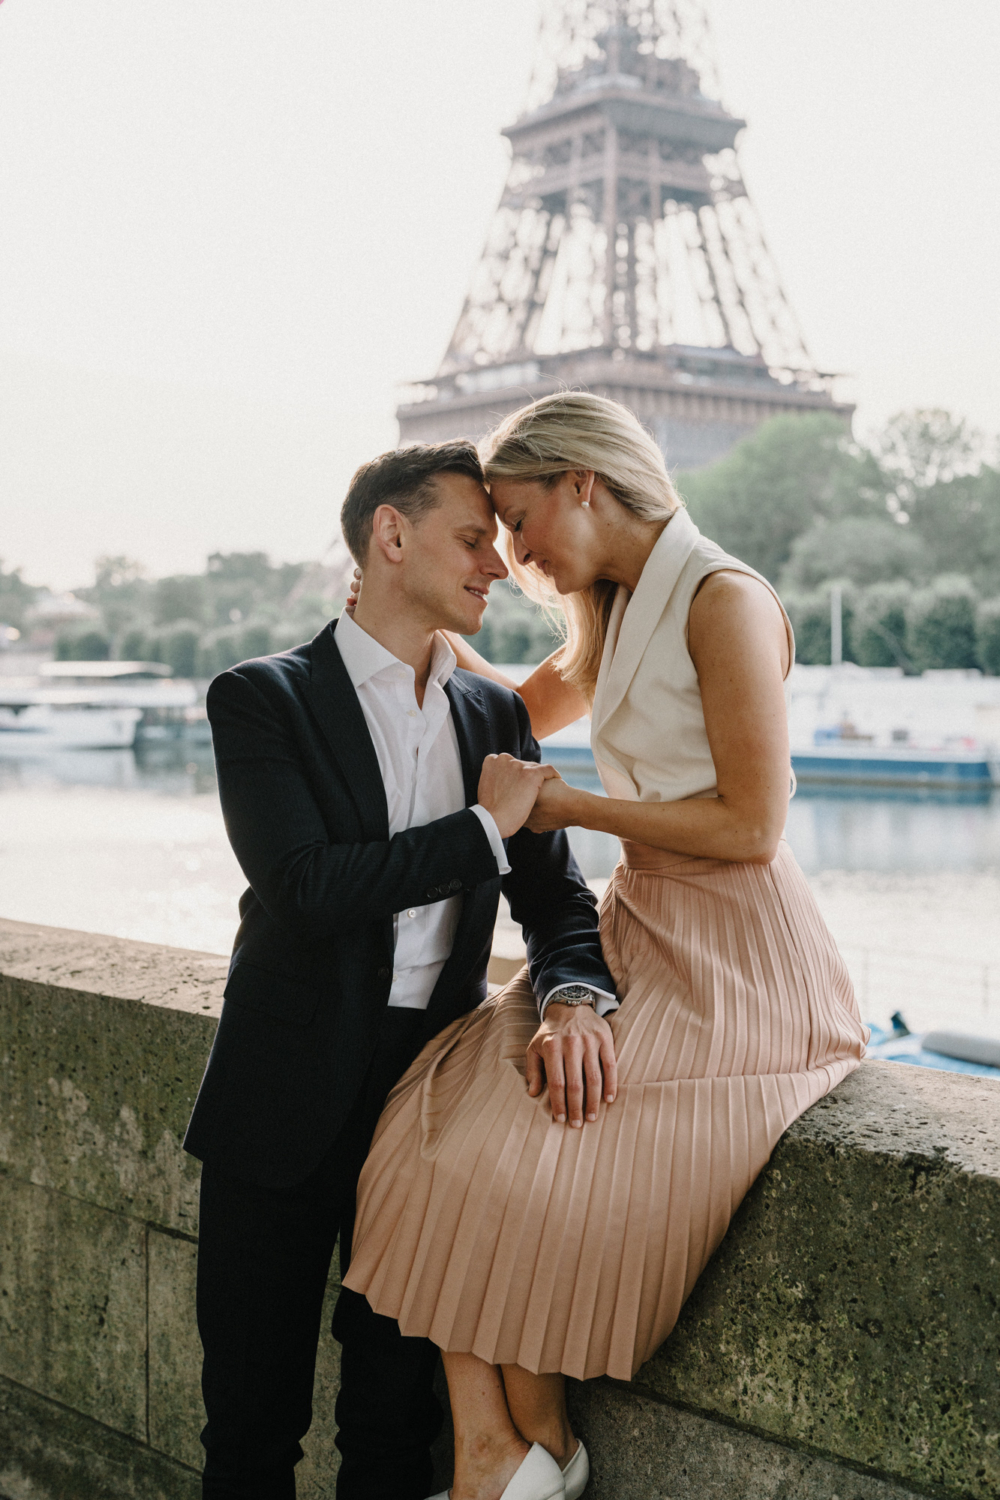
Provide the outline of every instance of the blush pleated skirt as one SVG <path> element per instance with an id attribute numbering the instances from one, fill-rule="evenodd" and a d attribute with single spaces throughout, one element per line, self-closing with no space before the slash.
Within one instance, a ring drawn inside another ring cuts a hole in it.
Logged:
<path id="1" fill-rule="evenodd" d="M 741 1201 L 789 1124 L 859 1065 L 866 1041 L 848 973 L 786 842 L 769 866 L 683 858 L 627 842 L 601 908 L 602 944 L 622 1005 L 610 1018 L 619 1066 L 618 1099 L 580 1130 L 553 1121 L 547 1098 L 527 1096 L 524 1055 L 539 1022 L 527 972 L 430 1041 L 389 1097 L 361 1178 L 348 1287 L 364 1294 L 376 1312 L 397 1319 L 404 1334 L 426 1336 L 443 1348 L 540 1372 L 628 1379 L 664 1340 Z"/>

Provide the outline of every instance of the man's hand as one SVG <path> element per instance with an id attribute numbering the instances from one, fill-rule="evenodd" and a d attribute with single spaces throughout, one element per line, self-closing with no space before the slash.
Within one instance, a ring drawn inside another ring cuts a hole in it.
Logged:
<path id="1" fill-rule="evenodd" d="M 568 1117 L 571 1127 L 582 1127 L 585 1115 L 588 1121 L 597 1120 L 599 1101 L 613 1102 L 617 1092 L 617 1068 L 611 1027 L 590 1005 L 568 1006 L 553 1001 L 547 1008 L 544 1020 L 529 1045 L 526 1056 L 526 1069 L 529 1096 L 539 1097 L 547 1084 L 553 1119 L 562 1124 Z"/>
<path id="2" fill-rule="evenodd" d="M 477 800 L 493 817 L 502 838 L 509 838 L 521 828 L 532 809 L 539 789 L 545 780 L 558 775 L 554 768 L 534 762 L 524 762 L 504 753 L 488 755 L 484 760 L 478 787 Z"/>

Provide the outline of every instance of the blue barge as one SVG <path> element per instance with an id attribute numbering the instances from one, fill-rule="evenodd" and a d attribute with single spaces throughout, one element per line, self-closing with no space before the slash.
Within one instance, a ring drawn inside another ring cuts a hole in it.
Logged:
<path id="1" fill-rule="evenodd" d="M 792 764 L 797 780 L 802 783 L 861 783 L 871 785 L 976 789 L 1000 785 L 1000 762 L 992 760 L 979 750 L 921 749 L 911 746 L 876 747 L 868 744 L 827 743 L 792 752 Z"/>
<path id="2" fill-rule="evenodd" d="M 879 747 L 832 743 L 792 751 L 792 767 L 800 784 L 861 785 L 909 788 L 982 790 L 988 792 L 992 786 L 1000 786 L 1000 761 L 988 759 L 981 751 L 924 750 L 909 746 Z M 582 737 L 574 743 L 564 731 L 541 744 L 542 756 L 559 770 L 589 777 L 596 776 L 596 769 L 589 743 Z"/>

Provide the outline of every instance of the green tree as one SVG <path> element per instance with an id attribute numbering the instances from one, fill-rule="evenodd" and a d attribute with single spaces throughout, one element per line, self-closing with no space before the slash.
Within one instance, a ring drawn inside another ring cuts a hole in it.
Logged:
<path id="1" fill-rule="evenodd" d="M 227 623 L 240 623 L 258 615 L 268 605 L 278 616 L 282 611 L 282 606 L 311 564 L 284 564 L 273 566 L 265 552 L 248 553 L 213 554 L 209 557 L 204 578 L 207 613 L 211 622 L 221 626 Z"/>
<path id="2" fill-rule="evenodd" d="M 111 641 L 105 633 L 92 629 L 81 632 L 64 632 L 57 637 L 55 648 L 56 659 L 70 661 L 95 661 L 108 659 L 111 653 Z"/>
<path id="3" fill-rule="evenodd" d="M 897 413 L 873 440 L 872 449 L 883 470 L 895 480 L 898 498 L 908 509 L 908 498 L 918 492 L 978 471 L 984 458 L 984 439 L 963 419 L 957 419 L 944 409 L 915 409 Z"/>
<path id="4" fill-rule="evenodd" d="M 212 678 L 245 658 L 239 648 L 238 643 L 241 633 L 239 625 L 228 625 L 206 632 L 200 639 L 196 664 L 198 677 Z"/>
<path id="5" fill-rule="evenodd" d="M 831 412 L 799 416 L 787 415 L 772 418 L 714 465 L 679 476 L 679 485 L 693 519 L 705 534 L 771 579 L 777 579 L 788 561 L 794 540 L 820 520 L 831 522 L 850 515 L 881 517 L 885 511 L 886 484 L 874 456 L 855 445 L 843 421 Z"/>
<path id="6" fill-rule="evenodd" d="M 916 591 L 911 598 L 908 613 L 908 652 L 918 670 L 957 668 L 975 668 L 978 664 L 976 634 L 976 594 L 967 578 L 954 575 L 945 575 L 935 579 L 928 589 Z"/>
<path id="7" fill-rule="evenodd" d="M 928 552 L 920 537 L 911 533 L 911 528 L 893 521 L 886 512 L 881 516 L 848 516 L 830 522 L 820 520 L 793 541 L 789 558 L 780 575 L 780 589 L 810 590 L 829 578 L 848 578 L 861 587 L 884 580 L 926 577 L 930 570 Z"/>
<path id="8" fill-rule="evenodd" d="M 275 649 L 270 626 L 264 622 L 233 623 L 203 634 L 199 643 L 196 662 L 196 675 L 210 678 L 245 660 L 269 654 Z"/>
<path id="9" fill-rule="evenodd" d="M 23 580 L 20 567 L 6 572 L 0 558 L 0 624 L 10 625 L 19 630 L 24 630 L 26 613 L 40 591 Z"/>
<path id="10" fill-rule="evenodd" d="M 133 627 L 125 632 L 121 640 L 120 653 L 122 660 L 135 661 L 143 661 L 157 659 L 154 654 L 156 647 L 156 643 L 152 641 L 144 627 Z"/>
<path id="11" fill-rule="evenodd" d="M 976 640 L 978 661 L 984 672 L 993 676 L 1000 676 L 1000 598 L 994 598 L 980 603 L 976 613 Z"/>
<path id="12" fill-rule="evenodd" d="M 245 660 L 266 655 L 272 651 L 272 637 L 270 625 L 260 621 L 246 625 L 238 639 L 241 660 Z"/>
<path id="13" fill-rule="evenodd" d="M 144 575 L 145 570 L 141 564 L 124 556 L 101 556 L 95 562 L 95 584 L 90 588 L 77 591 L 80 597 L 100 608 L 105 630 L 113 646 L 129 628 L 133 628 L 138 618 L 147 617 L 150 586 Z"/>
<path id="14" fill-rule="evenodd" d="M 507 581 L 493 583 L 489 595 L 489 601 L 480 631 L 475 635 L 466 637 L 478 652 L 496 665 L 537 664 L 552 652 L 561 641 L 557 624 L 541 609 Z"/>
<path id="15" fill-rule="evenodd" d="M 891 582 L 878 583 L 860 592 L 856 598 L 852 637 L 853 660 L 860 665 L 873 667 L 898 666 L 910 674 L 915 669 L 907 650 L 907 623 L 913 592 L 910 582 L 899 579 Z"/>
<path id="16" fill-rule="evenodd" d="M 984 465 L 976 474 L 958 476 L 915 491 L 908 502 L 909 530 L 920 539 L 939 573 L 954 572 L 968 576 L 980 592 L 990 595 L 1000 592 L 1000 469 Z"/>
<path id="17" fill-rule="evenodd" d="M 204 622 L 206 608 L 206 575 L 171 575 L 157 580 L 153 586 L 152 610 L 155 624 L 164 625 L 183 620 Z"/>
<path id="18" fill-rule="evenodd" d="M 796 645 L 796 660 L 806 665 L 827 665 L 831 663 L 832 645 L 831 610 L 831 587 L 833 582 L 840 582 L 842 589 L 842 655 L 844 660 L 853 660 L 854 591 L 849 580 L 829 580 L 821 586 L 808 592 L 789 591 L 781 596 L 793 627 Z"/>
<path id="19" fill-rule="evenodd" d="M 198 657 L 200 642 L 203 631 L 199 622 L 178 620 L 159 632 L 153 643 L 155 651 L 155 659 L 170 666 L 177 677 L 190 678 L 197 675 Z"/>

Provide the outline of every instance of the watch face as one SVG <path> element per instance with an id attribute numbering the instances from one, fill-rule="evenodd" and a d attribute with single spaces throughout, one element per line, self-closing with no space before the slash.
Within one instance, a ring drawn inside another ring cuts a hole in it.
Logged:
<path id="1" fill-rule="evenodd" d="M 557 1000 L 561 998 L 582 1000 L 591 998 L 591 991 L 585 986 L 577 984 L 573 984 L 561 987 L 553 994 L 552 999 Z"/>

